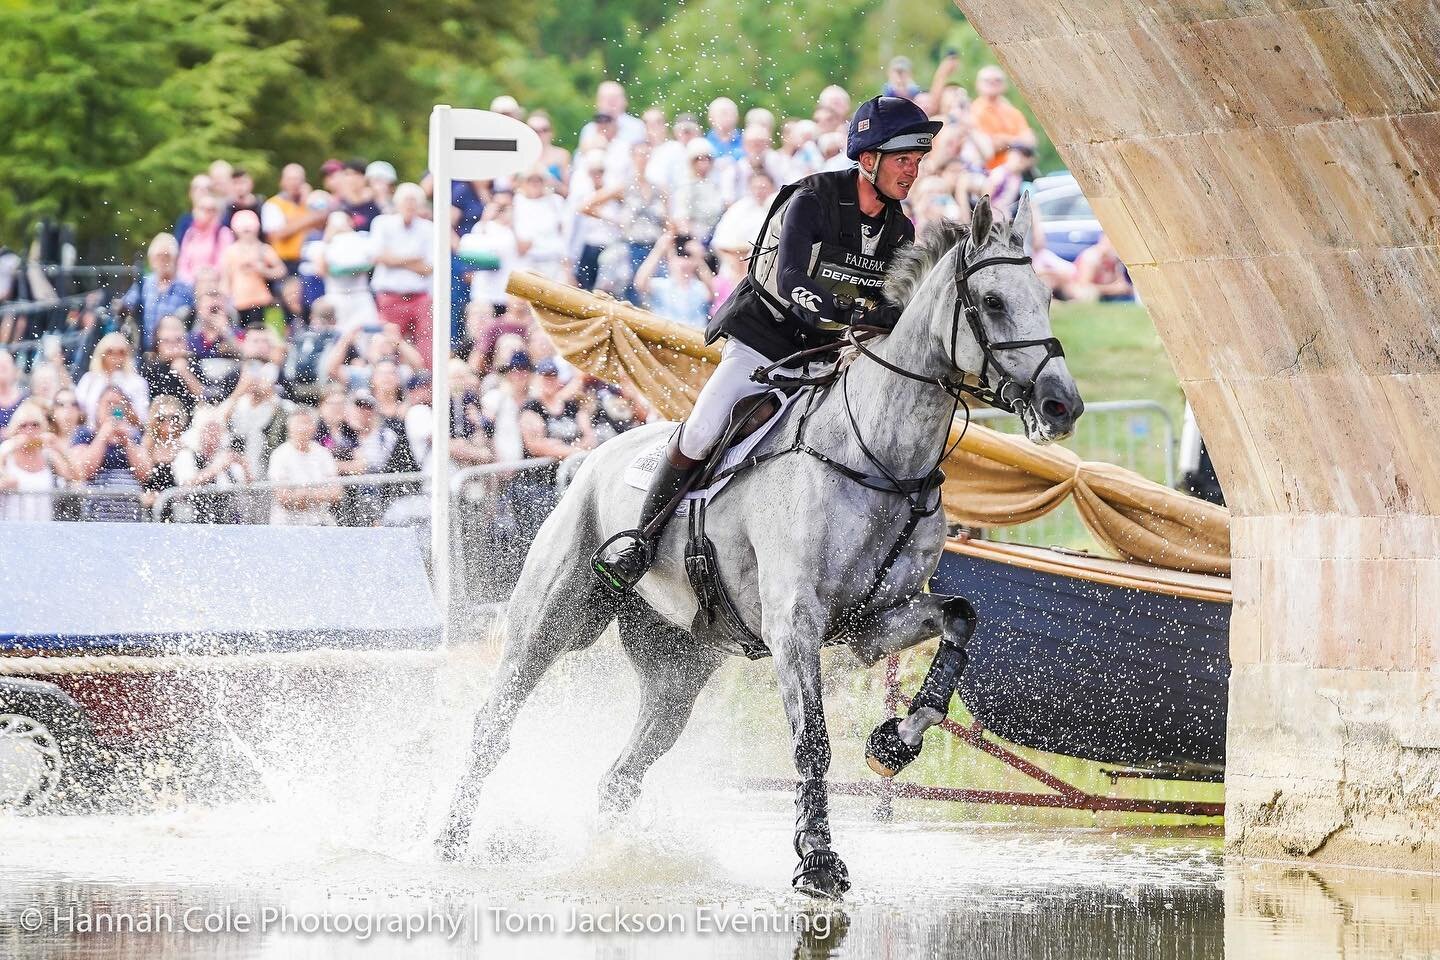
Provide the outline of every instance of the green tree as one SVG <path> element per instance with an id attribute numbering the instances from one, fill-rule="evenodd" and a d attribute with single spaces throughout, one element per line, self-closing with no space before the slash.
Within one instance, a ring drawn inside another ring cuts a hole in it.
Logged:
<path id="1" fill-rule="evenodd" d="M 219 155 L 243 163 L 263 160 L 244 135 L 260 90 L 267 82 L 292 76 L 299 46 L 283 42 L 261 47 L 251 46 L 252 31 L 279 13 L 273 0 L 41 0 L 23 0 L 0 9 L 0 170 L 0 236 L 17 243 L 36 217 L 53 217 L 76 225 L 84 256 L 115 255 L 124 244 L 168 226 L 184 201 L 184 181 Z"/>

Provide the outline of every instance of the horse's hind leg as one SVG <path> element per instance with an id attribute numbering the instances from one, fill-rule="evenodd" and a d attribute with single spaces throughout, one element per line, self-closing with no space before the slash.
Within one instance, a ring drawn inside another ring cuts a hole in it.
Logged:
<path id="1" fill-rule="evenodd" d="M 547 671 L 563 654 L 591 646 L 615 616 L 615 608 L 585 564 L 575 564 L 563 573 L 533 570 L 528 567 L 511 599 L 507 616 L 505 647 L 491 692 L 475 719 L 470 758 L 454 794 L 444 830 L 435 843 L 439 854 L 447 860 L 459 859 L 468 842 L 482 784 L 509 747 L 509 733 L 521 707 Z M 538 603 L 528 597 L 527 583 L 545 583 L 544 594 Z"/>
<path id="2" fill-rule="evenodd" d="M 628 810 L 640 793 L 643 778 L 651 765 L 675 745 L 687 722 L 700 692 L 726 655 L 698 645 L 688 633 L 669 624 L 638 600 L 630 602 L 619 614 L 619 634 L 624 647 L 640 678 L 642 699 L 639 715 L 627 747 L 601 780 L 599 791 L 601 816 L 617 816 Z"/>

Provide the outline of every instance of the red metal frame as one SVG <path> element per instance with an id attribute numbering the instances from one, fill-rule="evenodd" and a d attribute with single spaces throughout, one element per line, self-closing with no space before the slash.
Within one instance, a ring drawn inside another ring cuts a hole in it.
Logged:
<path id="1" fill-rule="evenodd" d="M 971 747 L 982 752 L 1055 792 L 1051 793 L 950 788 L 900 782 L 892 778 L 878 778 L 874 781 L 829 783 L 829 789 L 834 794 L 877 796 L 885 806 L 895 797 L 968 803 L 1152 814 L 1165 814 L 1198 817 L 1218 817 L 1224 814 L 1224 803 L 1115 797 L 1091 793 L 1068 782 L 985 736 L 986 729 L 977 719 L 966 727 L 947 718 L 937 726 Z M 899 657 L 893 654 L 887 661 L 885 674 L 887 710 L 894 711 L 908 709 L 911 701 L 899 689 Z M 769 778 L 746 781 L 764 789 L 794 789 L 794 781 Z"/>

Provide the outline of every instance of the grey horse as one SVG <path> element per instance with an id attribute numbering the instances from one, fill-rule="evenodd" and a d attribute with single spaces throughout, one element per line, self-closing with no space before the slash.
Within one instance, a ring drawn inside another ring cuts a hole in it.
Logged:
<path id="1" fill-rule="evenodd" d="M 1046 442 L 1067 436 L 1084 407 L 1049 328 L 1049 291 L 1022 254 L 1031 223 L 1026 202 L 1012 225 L 995 219 L 987 199 L 976 208 L 971 223 L 934 229 L 900 254 L 887 281 L 886 296 L 906 309 L 890 334 L 872 339 L 810 411 L 804 427 L 808 449 L 777 457 L 735 477 L 706 513 L 725 584 L 742 619 L 773 655 L 798 774 L 794 886 L 813 896 L 838 898 L 849 886 L 845 864 L 832 849 L 825 777 L 832 757 L 822 702 L 820 652 L 824 643 L 844 643 L 866 665 L 939 635 L 940 649 L 908 716 L 876 727 L 868 748 L 872 768 L 890 776 L 918 753 L 923 732 L 943 718 L 965 662 L 965 644 L 974 629 L 974 613 L 963 599 L 922 592 L 937 566 L 946 533 L 943 512 L 924 513 L 914 497 L 856 482 L 843 471 L 932 480 L 955 415 L 955 388 L 964 373 L 1009 387 L 1030 441 Z M 525 699 L 561 655 L 589 647 L 613 621 L 642 686 L 640 714 L 629 743 L 598 786 L 602 814 L 620 815 L 637 799 L 645 772 L 677 742 L 701 689 L 730 651 L 697 640 L 690 630 L 699 606 L 684 565 L 685 523 L 671 523 L 658 544 L 656 561 L 631 598 L 612 598 L 592 572 L 589 559 L 604 539 L 634 522 L 642 493 L 622 480 L 628 466 L 676 427 L 654 423 L 615 438 L 592 453 L 536 537 L 508 607 L 503 653 L 490 695 L 475 719 L 471 759 L 459 783 L 437 848 L 443 858 L 459 859 L 467 845 L 482 783 L 508 748 L 509 732 Z M 797 400 L 756 450 L 781 449 L 795 438 Z M 921 483 L 933 504 L 939 490 Z"/>

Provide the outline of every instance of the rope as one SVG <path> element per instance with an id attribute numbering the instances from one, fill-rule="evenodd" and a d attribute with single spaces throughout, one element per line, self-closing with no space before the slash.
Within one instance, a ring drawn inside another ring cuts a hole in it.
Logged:
<path id="1" fill-rule="evenodd" d="M 0 677 L 37 677 L 108 674 L 150 675 L 166 673 L 236 671 L 279 669 L 361 670 L 382 668 L 395 669 L 419 669 L 434 668 L 451 659 L 480 657 L 483 653 L 477 648 L 466 647 L 432 650 L 358 650 L 322 648 L 312 650 L 212 655 L 191 654 L 150 656 L 118 655 L 79 656 L 0 656 Z"/>

